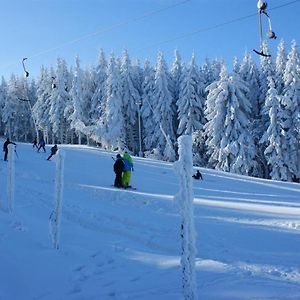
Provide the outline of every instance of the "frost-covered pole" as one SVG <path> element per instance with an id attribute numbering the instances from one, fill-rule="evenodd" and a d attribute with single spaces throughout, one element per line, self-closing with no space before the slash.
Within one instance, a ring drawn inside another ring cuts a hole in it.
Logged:
<path id="1" fill-rule="evenodd" d="M 195 243 L 195 233 L 193 213 L 193 197 L 194 199 L 192 184 L 193 167 L 192 154 L 192 140 L 191 136 L 182 136 L 178 138 L 179 152 L 179 160 L 173 164 L 175 171 L 179 177 L 179 193 L 174 197 L 178 204 L 180 212 L 181 218 L 180 232 L 182 249 L 181 257 L 182 277 L 184 300 L 196 300 L 197 298 L 195 263 L 196 250 Z"/>
<path id="2" fill-rule="evenodd" d="M 136 102 L 138 111 L 138 128 L 139 144 L 139 157 L 143 157 L 142 146 L 142 140 L 141 123 L 141 104 L 142 104 L 141 100 L 140 100 Z"/>
<path id="3" fill-rule="evenodd" d="M 7 203 L 8 211 L 11 212 L 13 211 L 14 193 L 14 186 L 15 166 L 15 145 L 11 144 L 9 144 L 8 147 L 8 161 L 7 180 Z"/>
<path id="4" fill-rule="evenodd" d="M 50 233 L 51 239 L 52 237 L 53 246 L 55 249 L 59 249 L 60 228 L 61 220 L 62 208 L 63 188 L 63 184 L 64 164 L 64 160 L 65 156 L 63 151 L 59 150 L 56 155 L 56 166 L 55 189 L 55 197 L 54 202 L 55 206 L 54 209 L 51 214 L 49 219 Z"/>

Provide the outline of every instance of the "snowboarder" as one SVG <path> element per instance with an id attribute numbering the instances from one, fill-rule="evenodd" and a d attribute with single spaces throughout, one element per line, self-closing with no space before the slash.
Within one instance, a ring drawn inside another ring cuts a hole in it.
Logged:
<path id="1" fill-rule="evenodd" d="M 45 153 L 46 152 L 45 145 L 45 140 L 42 138 L 41 138 L 38 145 L 39 145 L 37 152 L 39 152 L 42 147 Z"/>
<path id="2" fill-rule="evenodd" d="M 7 161 L 8 151 L 8 145 L 11 144 L 16 145 L 15 143 L 10 141 L 8 137 L 7 139 L 3 145 L 4 157 L 4 161 Z"/>
<path id="3" fill-rule="evenodd" d="M 198 180 L 201 179 L 202 181 L 202 178 L 203 180 L 202 175 L 198 169 L 195 175 L 194 173 L 193 177 L 192 175 L 193 178 Z"/>
<path id="4" fill-rule="evenodd" d="M 56 153 L 58 149 L 57 145 L 55 144 L 51 149 L 51 153 L 47 159 L 48 160 L 50 160 L 51 157 L 56 154 Z"/>
<path id="5" fill-rule="evenodd" d="M 124 170 L 125 164 L 120 154 L 117 154 L 115 162 L 113 166 L 114 171 L 116 175 L 115 179 L 114 186 L 119 188 L 123 187 L 122 182 L 122 174 Z"/>
<path id="6" fill-rule="evenodd" d="M 126 188 L 130 187 L 131 172 L 133 171 L 133 162 L 131 157 L 127 151 L 125 151 L 125 152 L 123 155 L 124 164 L 125 164 L 124 170 L 122 178 L 122 184 L 124 188 Z"/>

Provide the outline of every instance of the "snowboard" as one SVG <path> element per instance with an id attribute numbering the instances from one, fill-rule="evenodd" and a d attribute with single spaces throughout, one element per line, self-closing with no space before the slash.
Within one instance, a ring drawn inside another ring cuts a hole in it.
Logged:
<path id="1" fill-rule="evenodd" d="M 131 186 L 125 187 L 127 188 L 123 187 L 117 187 L 113 185 L 111 186 L 117 189 L 124 190 L 136 190 L 136 188 Z"/>

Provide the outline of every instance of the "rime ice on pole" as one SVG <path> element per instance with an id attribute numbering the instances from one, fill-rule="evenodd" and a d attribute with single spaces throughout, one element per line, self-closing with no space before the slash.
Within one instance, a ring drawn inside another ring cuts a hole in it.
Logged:
<path id="1" fill-rule="evenodd" d="M 60 230 L 62 210 L 63 187 L 64 162 L 64 160 L 65 156 L 63 151 L 62 150 L 58 150 L 56 157 L 56 169 L 55 186 L 55 190 L 54 209 L 51 214 L 49 220 L 49 232 L 53 245 L 54 249 L 59 249 Z"/>
<path id="2" fill-rule="evenodd" d="M 179 177 L 179 192 L 174 198 L 179 207 L 181 218 L 181 234 L 182 250 L 181 257 L 182 277 L 183 291 L 185 300 L 193 300 L 197 299 L 196 275 L 195 272 L 195 257 L 196 253 L 195 242 L 195 232 L 193 214 L 193 201 L 194 197 L 192 185 L 193 164 L 192 155 L 192 140 L 191 136 L 182 136 L 178 139 L 179 149 L 179 160 L 173 164 L 175 171 Z"/>
<path id="3" fill-rule="evenodd" d="M 14 192 L 14 186 L 15 166 L 15 147 L 13 144 L 9 144 L 8 147 L 9 153 L 8 158 L 9 156 L 8 163 L 7 182 L 7 204 L 8 212 L 12 213 L 13 212 Z"/>

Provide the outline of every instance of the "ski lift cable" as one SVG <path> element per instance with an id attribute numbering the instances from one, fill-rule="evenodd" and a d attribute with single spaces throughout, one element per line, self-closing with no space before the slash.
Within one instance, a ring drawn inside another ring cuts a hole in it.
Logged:
<path id="1" fill-rule="evenodd" d="M 115 30 L 115 29 L 123 27 L 131 23 L 140 21 L 149 17 L 176 7 L 192 1 L 193 0 L 183 0 L 164 7 L 156 10 L 149 11 L 139 16 L 129 19 L 123 21 L 102 29 L 77 38 L 47 49 L 28 56 L 28 58 L 32 59 L 57 50 L 63 47 L 74 44 L 81 41 L 82 40 L 108 32 Z M 16 64 L 16 62 L 11 62 L 1 67 L 7 68 L 11 66 Z"/>
<path id="2" fill-rule="evenodd" d="M 30 58 L 35 58 L 42 55 L 59 49 L 65 46 L 73 44 L 90 37 L 98 35 L 102 33 L 108 32 L 126 25 L 132 22 L 136 22 L 145 18 L 156 14 L 191 1 L 192 0 L 187 0 L 179 2 L 172 5 L 153 11 L 144 14 L 144 15 L 122 22 L 116 24 L 111 26 L 95 32 L 64 43 L 60 45 L 47 49 L 37 53 L 30 56 Z M 159 42 L 143 48 L 142 48 L 137 51 L 142 51 L 148 49 L 159 46 L 159 45 L 166 44 L 178 40 L 182 39 L 205 32 L 209 31 L 242 21 L 246 19 L 251 18 L 257 15 L 257 13 L 253 13 L 245 16 L 240 17 L 208 27 L 201 28 L 189 33 L 184 34 L 164 41 Z M 300 2 L 300 0 L 294 0 L 283 4 L 269 8 L 269 11 L 277 10 L 283 7 L 292 5 L 296 3 Z M 4 66 L 6 68 L 16 63 L 11 63 Z"/>
<path id="3" fill-rule="evenodd" d="M 66 46 L 74 44 L 81 41 L 82 40 L 108 32 L 115 30 L 115 29 L 123 27 L 129 24 L 134 22 L 138 22 L 151 16 L 155 15 L 159 13 L 173 8 L 177 6 L 182 5 L 188 2 L 193 1 L 191 0 L 185 0 L 183 1 L 177 2 L 171 5 L 155 10 L 150 11 L 143 14 L 139 16 L 119 22 L 108 27 L 102 29 L 77 38 L 66 42 L 54 47 L 45 50 L 32 55 L 30 58 L 34 58 L 42 55 L 59 49 Z"/>
<path id="4" fill-rule="evenodd" d="M 204 27 L 182 35 L 150 45 L 143 48 L 139 48 L 137 52 L 142 51 L 156 47 L 165 44 L 182 39 L 186 38 L 206 32 L 221 28 L 231 24 L 240 22 L 250 18 L 256 17 L 257 16 L 257 12 L 251 14 L 243 16 L 230 20 L 217 24 L 208 27 Z M 281 8 L 295 4 L 299 2 L 300 2 L 300 0 L 293 0 L 295 1 L 290 1 L 281 5 L 275 6 L 271 8 L 269 8 L 269 11 L 277 10 Z"/>

